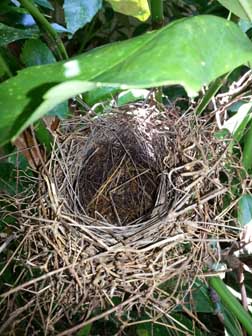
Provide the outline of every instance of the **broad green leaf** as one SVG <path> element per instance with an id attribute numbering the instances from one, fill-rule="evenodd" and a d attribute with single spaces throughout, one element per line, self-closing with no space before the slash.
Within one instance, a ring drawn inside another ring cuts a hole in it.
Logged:
<path id="1" fill-rule="evenodd" d="M 56 61 L 55 57 L 47 46 L 46 44 L 45 44 L 41 41 L 37 39 L 38 40 L 27 40 L 24 45 L 22 49 L 21 55 L 21 59 L 23 62 L 27 67 L 35 65 L 50 64 L 55 63 Z M 68 104 L 67 102 L 63 102 L 56 106 L 57 107 L 52 108 L 48 114 L 49 115 L 58 116 L 56 117 L 62 118 L 66 117 L 69 113 Z"/>
<path id="2" fill-rule="evenodd" d="M 55 63 L 57 61 L 56 60 L 50 49 L 49 49 L 45 43 L 38 39 L 34 40 L 26 40 L 22 49 L 21 55 L 21 59 L 24 64 L 29 67 L 29 66 L 47 64 Z"/>
<path id="3" fill-rule="evenodd" d="M 239 222 L 242 227 L 247 224 L 251 223 L 252 225 L 252 196 L 248 194 L 246 195 L 244 195 L 240 198 L 238 206 L 238 218 Z"/>
<path id="4" fill-rule="evenodd" d="M 148 0 L 107 0 L 111 5 L 114 10 L 123 14 L 133 16 L 142 21 L 146 21 L 149 17 L 150 15 L 150 11 L 148 3 Z"/>
<path id="5" fill-rule="evenodd" d="M 244 19 L 247 20 L 252 21 L 252 4 L 251 0 L 218 0 L 222 5 L 239 17 Z"/>
<path id="6" fill-rule="evenodd" d="M 33 0 L 33 1 L 42 7 L 49 8 L 47 9 L 54 10 L 53 6 L 51 4 L 48 0 Z"/>
<path id="7" fill-rule="evenodd" d="M 64 10 L 67 27 L 68 30 L 73 34 L 87 23 L 91 21 L 94 16 L 102 6 L 102 0 L 64 0 L 64 7 L 63 5 Z"/>
<path id="8" fill-rule="evenodd" d="M 19 133 L 31 124 L 37 120 L 41 118 L 49 111 L 58 106 L 62 102 L 76 95 L 81 92 L 92 90 L 95 86 L 95 84 L 91 82 L 80 81 L 74 80 L 76 81 L 68 81 L 64 83 L 58 85 L 50 89 L 46 93 L 43 97 L 44 99 L 42 103 L 25 121 L 21 118 L 22 119 L 16 121 L 15 128 Z"/>
<path id="9" fill-rule="evenodd" d="M 213 80 L 241 65 L 252 61 L 252 43 L 236 24 L 215 16 L 204 15 L 178 20 L 160 30 L 151 32 L 126 41 L 113 43 L 93 50 L 64 62 L 27 68 L 19 72 L 18 75 L 6 81 L 0 85 L 0 144 L 15 138 L 24 128 L 45 114 L 58 104 L 71 97 L 96 87 L 114 87 L 118 89 L 145 88 L 156 86 L 176 84 L 183 85 L 189 96 L 195 96 L 202 86 L 208 84 Z M 54 88 L 55 99 L 48 91 Z"/>
<path id="10" fill-rule="evenodd" d="M 8 26 L 4 24 L 0 23 L 0 46 L 6 45 L 12 42 L 22 39 L 28 39 L 26 38 L 34 39 L 39 37 L 39 32 L 38 28 L 34 27 L 36 28 L 19 29 Z"/>
<path id="11" fill-rule="evenodd" d="M 252 109 L 252 102 L 248 103 L 246 103 L 240 106 L 238 109 L 237 113 L 226 121 L 224 123 L 222 127 L 223 129 L 227 129 L 234 137 L 237 141 L 240 141 L 243 135 L 247 125 L 251 119 L 252 117 L 251 113 Z"/>

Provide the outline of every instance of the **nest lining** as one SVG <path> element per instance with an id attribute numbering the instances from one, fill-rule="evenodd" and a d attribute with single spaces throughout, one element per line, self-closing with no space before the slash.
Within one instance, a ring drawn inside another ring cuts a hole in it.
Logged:
<path id="1" fill-rule="evenodd" d="M 41 171 L 38 194 L 33 196 L 29 207 L 19 212 L 20 236 L 22 240 L 16 259 L 25 266 L 26 271 L 20 278 L 21 287 L 5 292 L 4 297 L 9 299 L 3 317 L 12 310 L 15 294 L 19 293 L 26 304 L 30 303 L 26 312 L 31 320 L 35 320 L 48 335 L 62 330 L 62 317 L 67 318 L 65 326 L 85 320 L 82 325 L 90 323 L 91 313 L 98 308 L 116 312 L 118 320 L 126 327 L 131 318 L 130 313 L 135 306 L 139 310 L 143 305 L 153 319 L 161 314 L 168 314 L 178 303 L 182 303 L 192 286 L 196 276 L 204 276 L 204 269 L 218 259 L 210 243 L 218 241 L 232 241 L 236 236 L 234 218 L 219 214 L 226 196 L 233 199 L 229 191 L 229 182 L 234 174 L 239 175 L 238 163 L 228 157 L 227 144 L 214 137 L 214 124 L 202 119 L 197 119 L 191 114 L 181 116 L 176 109 L 157 109 L 146 105 L 144 109 L 134 106 L 130 112 L 119 111 L 104 118 L 87 122 L 84 118 L 80 117 L 62 122 L 61 133 L 55 136 L 55 145 L 50 159 Z M 120 191 L 112 201 L 108 196 L 110 191 L 115 189 Z M 119 297 L 121 302 L 116 308 L 112 297 Z M 25 280 L 28 273 L 35 279 L 31 284 Z M 159 286 L 169 282 L 169 288 L 164 291 Z M 28 335 L 34 327 L 32 322 L 26 331 Z M 67 335 L 75 331 L 70 329 L 60 335 Z M 27 292 L 36 293 L 36 298 L 31 294 L 27 296 Z M 41 314 L 41 309 L 45 313 L 46 319 Z"/>

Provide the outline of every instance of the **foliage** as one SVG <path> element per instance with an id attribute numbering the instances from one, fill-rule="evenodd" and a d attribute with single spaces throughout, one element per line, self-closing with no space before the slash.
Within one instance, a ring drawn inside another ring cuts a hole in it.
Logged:
<path id="1" fill-rule="evenodd" d="M 239 203 L 239 211 L 238 216 L 241 226 L 248 224 L 252 225 L 252 196 L 250 195 L 243 195 L 240 200 Z"/>
<path id="2" fill-rule="evenodd" d="M 236 0 L 232 1 L 222 0 L 217 0 L 226 7 L 237 16 L 246 20 L 252 21 L 252 6 L 251 1 L 247 0 Z"/>
<path id="3" fill-rule="evenodd" d="M 80 28 L 86 24 L 91 21 L 94 16 L 98 11 L 101 7 L 102 3 L 101 0 L 95 0 L 91 2 L 87 0 L 65 0 L 64 3 L 64 7 L 63 5 L 65 16 L 67 29 L 73 34 L 74 33 Z"/>
<path id="4" fill-rule="evenodd" d="M 42 117 L 58 104 L 73 96 L 101 86 L 109 86 L 118 88 L 140 88 L 171 84 L 182 84 L 190 96 L 194 96 L 199 89 L 224 73 L 240 65 L 248 62 L 251 58 L 252 46 L 250 41 L 239 29 L 236 25 L 212 16 L 199 16 L 180 20 L 160 30 L 140 36 L 131 40 L 106 46 L 71 59 L 65 62 L 56 64 L 22 70 L 18 75 L 2 84 L 0 95 L 0 104 L 2 112 L 0 119 L 1 124 L 0 143 L 5 143 L 10 139 L 14 140 L 17 135 L 33 122 Z M 207 26 L 211 29 L 211 35 L 203 28 Z M 208 46 L 207 51 L 201 46 L 207 42 Z M 7 116 L 6 111 L 12 109 L 12 114 Z M 178 64 L 178 59 L 184 60 Z M 148 58 L 145 57 L 148 49 Z M 233 50 L 232 54 L 228 50 Z"/>

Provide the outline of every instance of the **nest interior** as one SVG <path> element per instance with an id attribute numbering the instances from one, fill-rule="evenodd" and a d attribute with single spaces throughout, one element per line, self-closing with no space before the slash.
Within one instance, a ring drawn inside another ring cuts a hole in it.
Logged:
<path id="1" fill-rule="evenodd" d="M 25 308 L 21 315 L 25 315 L 30 322 L 26 330 L 27 336 L 35 331 L 38 324 L 46 335 L 57 333 L 68 336 L 92 321 L 114 313 L 124 329 L 133 318 L 130 313 L 135 309 L 140 315 L 142 306 L 152 319 L 156 320 L 162 315 L 167 315 L 178 303 L 182 304 L 192 288 L 196 276 L 201 276 L 204 282 L 204 271 L 213 263 L 218 261 L 218 255 L 210 242 L 231 242 L 236 237 L 235 220 L 230 214 L 234 198 L 230 191 L 229 185 L 232 178 L 239 179 L 240 170 L 238 162 L 228 157 L 228 143 L 215 137 L 215 124 L 203 118 L 197 118 L 191 113 L 182 115 L 174 108 L 142 106 L 134 105 L 126 111 L 118 111 L 93 120 L 78 117 L 63 122 L 60 131 L 55 136 L 55 145 L 49 160 L 42 169 L 37 184 L 37 192 L 18 201 L 30 205 L 21 207 L 17 214 L 18 225 L 16 234 L 20 241 L 19 248 L 13 258 L 25 267 L 18 284 L 1 295 L 6 303 L 2 316 L 3 320 L 18 306 L 16 302 L 17 292 Z M 103 313 L 91 316 L 98 309 L 104 309 Z M 225 198 L 229 200 L 230 207 L 223 206 Z M 113 297 L 120 298 L 120 303 L 116 306 Z M 27 281 L 28 274 L 33 280 Z M 227 210 L 220 212 L 221 207 Z"/>
<path id="2" fill-rule="evenodd" d="M 148 215 L 154 207 L 161 173 L 163 169 L 162 163 L 165 153 L 168 149 L 167 144 L 172 145 L 168 136 L 160 136 L 160 119 L 149 117 L 145 110 L 135 112 L 118 114 L 96 120 L 92 126 L 83 151 L 83 161 L 80 173 L 76 179 L 77 191 L 80 202 L 84 210 L 90 217 L 97 218 L 103 218 L 112 224 L 125 225 L 129 224 L 133 221 Z M 165 145 L 164 138 L 167 140 Z"/>

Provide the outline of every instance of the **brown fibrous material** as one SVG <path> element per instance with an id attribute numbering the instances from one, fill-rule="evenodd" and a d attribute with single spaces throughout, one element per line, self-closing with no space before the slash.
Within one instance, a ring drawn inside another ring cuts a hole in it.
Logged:
<path id="1" fill-rule="evenodd" d="M 54 137 L 55 142 L 51 157 L 41 170 L 37 185 L 37 194 L 18 200 L 30 206 L 21 206 L 17 214 L 19 225 L 17 229 L 20 244 L 13 258 L 24 266 L 18 283 L 1 295 L 6 303 L 2 315 L 4 319 L 17 308 L 15 299 L 17 292 L 24 302 L 24 311 L 18 311 L 15 320 L 21 322 L 26 313 L 29 323 L 25 334 L 30 335 L 38 323 L 47 335 L 56 334 L 69 335 L 95 320 L 113 313 L 125 329 L 130 322 L 133 307 L 140 314 L 142 306 L 152 321 L 157 321 L 161 315 L 169 318 L 169 313 L 178 303 L 183 304 L 197 276 L 204 280 L 205 272 L 211 264 L 218 261 L 218 252 L 212 247 L 211 242 L 231 242 L 236 236 L 236 221 L 230 214 L 236 198 L 230 193 L 229 184 L 234 175 L 239 181 L 240 164 L 229 157 L 228 140 L 219 140 L 215 135 L 215 124 L 203 118 L 198 118 L 192 113 L 182 115 L 176 108 L 141 106 L 136 104 L 126 110 L 114 111 L 106 116 L 91 120 L 79 117 L 62 122 L 61 129 Z M 92 318 L 90 314 L 98 308 L 103 309 L 103 313 Z M 225 196 L 231 204 L 228 208 L 223 206 Z M 121 299 L 119 304 L 112 303 L 115 296 Z M 28 274 L 34 280 L 26 280 Z"/>

